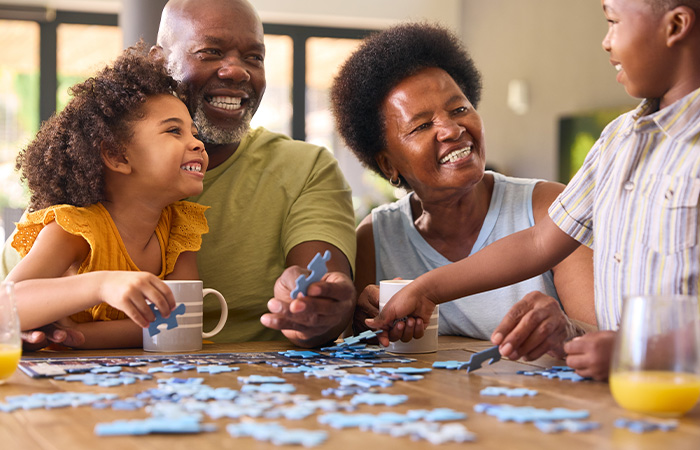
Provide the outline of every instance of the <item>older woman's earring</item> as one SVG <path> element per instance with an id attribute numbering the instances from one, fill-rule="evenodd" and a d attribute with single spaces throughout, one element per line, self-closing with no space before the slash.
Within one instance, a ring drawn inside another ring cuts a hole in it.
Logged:
<path id="1" fill-rule="evenodd" d="M 390 184 L 394 187 L 399 187 L 401 184 L 400 177 L 399 179 L 398 175 L 395 182 L 391 177 L 389 180 Z"/>

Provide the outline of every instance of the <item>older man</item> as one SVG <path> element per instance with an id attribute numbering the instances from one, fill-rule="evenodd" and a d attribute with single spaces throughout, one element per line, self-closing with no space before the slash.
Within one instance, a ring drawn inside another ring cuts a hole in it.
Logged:
<path id="1" fill-rule="evenodd" d="M 210 228 L 198 256 L 199 271 L 205 285 L 221 290 L 229 304 L 229 322 L 216 340 L 229 341 L 274 339 L 280 330 L 294 344 L 307 347 L 323 344 L 337 337 L 348 323 L 354 310 L 355 293 L 351 278 L 351 262 L 355 257 L 354 216 L 349 188 L 333 157 L 326 149 L 296 141 L 261 128 L 251 130 L 249 124 L 260 103 L 266 86 L 264 66 L 265 52 L 262 23 L 253 7 L 246 0 L 172 0 L 164 7 L 154 54 L 164 57 L 173 76 L 185 83 L 188 104 L 210 157 L 210 165 L 204 180 L 204 192 L 192 200 L 212 207 L 207 214 Z M 329 274 L 322 281 L 309 287 L 308 296 L 292 301 L 289 296 L 297 277 L 316 253 L 330 250 Z M 219 313 L 205 310 L 205 322 L 213 322 Z"/>

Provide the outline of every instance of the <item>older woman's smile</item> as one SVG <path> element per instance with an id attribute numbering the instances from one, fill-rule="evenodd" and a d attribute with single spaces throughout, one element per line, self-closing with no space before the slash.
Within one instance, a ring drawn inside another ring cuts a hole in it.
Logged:
<path id="1" fill-rule="evenodd" d="M 438 163 L 443 164 L 450 162 L 454 162 L 461 159 L 468 157 L 471 153 L 472 149 L 472 145 L 467 146 L 467 147 L 453 151 L 441 158 Z"/>

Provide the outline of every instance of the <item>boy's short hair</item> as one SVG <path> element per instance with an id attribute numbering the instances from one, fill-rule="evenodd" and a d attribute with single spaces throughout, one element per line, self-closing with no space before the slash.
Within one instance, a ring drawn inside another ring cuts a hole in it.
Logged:
<path id="1" fill-rule="evenodd" d="M 125 50 L 111 65 L 106 67 L 94 76 L 72 87 L 70 91 L 73 96 L 64 109 L 43 123 L 35 139 L 18 154 L 16 166 L 31 191 L 29 210 L 33 211 L 59 204 L 70 204 L 76 206 L 88 206 L 104 199 L 104 184 L 102 150 L 113 156 L 122 156 L 126 151 L 126 146 L 133 134 L 131 123 L 143 117 L 143 104 L 149 96 L 176 93 L 178 84 L 167 72 L 163 62 L 149 58 L 147 46 L 142 42 Z"/>
<path id="2" fill-rule="evenodd" d="M 700 11 L 700 0 L 645 0 L 652 8 L 656 12 L 665 12 L 670 10 L 679 6 L 686 6 L 691 8 L 697 11 Z"/>

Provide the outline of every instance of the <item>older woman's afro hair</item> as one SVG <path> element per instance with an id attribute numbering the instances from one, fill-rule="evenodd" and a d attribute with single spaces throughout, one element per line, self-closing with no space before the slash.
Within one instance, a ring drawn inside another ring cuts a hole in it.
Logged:
<path id="1" fill-rule="evenodd" d="M 421 23 L 410 23 L 396 26 L 369 36 L 342 66 L 334 81 L 331 91 L 331 108 L 335 117 L 337 129 L 347 145 L 365 166 L 383 175 L 374 157 L 386 146 L 384 118 L 381 113 L 381 107 L 387 95 L 399 82 L 425 68 L 440 68 L 452 77 L 475 108 L 479 103 L 481 91 L 481 77 L 473 62 L 457 37 L 446 29 L 436 25 Z"/>

